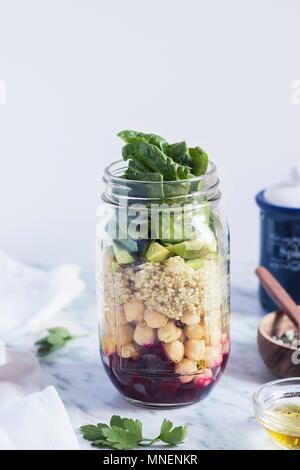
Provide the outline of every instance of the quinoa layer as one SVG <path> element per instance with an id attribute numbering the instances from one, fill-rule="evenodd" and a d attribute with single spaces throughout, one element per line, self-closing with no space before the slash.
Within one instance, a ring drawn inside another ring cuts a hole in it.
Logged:
<path id="1" fill-rule="evenodd" d="M 220 267 L 217 257 L 208 258 L 204 268 L 197 271 L 187 265 L 181 257 L 175 256 L 162 263 L 154 263 L 148 262 L 123 268 L 112 276 L 106 270 L 105 291 L 106 301 L 109 305 L 114 303 L 113 297 L 119 298 L 121 304 L 134 300 L 143 300 L 146 306 L 161 313 L 174 320 L 179 320 L 187 309 L 191 313 L 204 314 L 209 311 L 220 310 L 222 299 L 220 285 Z"/>

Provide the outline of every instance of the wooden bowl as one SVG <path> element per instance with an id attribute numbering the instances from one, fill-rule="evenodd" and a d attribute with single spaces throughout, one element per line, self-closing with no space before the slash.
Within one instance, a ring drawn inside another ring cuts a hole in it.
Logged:
<path id="1" fill-rule="evenodd" d="M 293 354 L 298 350 L 289 346 L 280 344 L 271 337 L 276 333 L 279 337 L 285 331 L 289 329 L 295 329 L 295 327 L 291 321 L 286 315 L 279 311 L 276 311 L 264 316 L 259 324 L 257 338 L 258 348 L 261 356 L 264 362 L 271 371 L 278 377 L 296 377 L 300 376 L 300 364 L 293 363 L 292 358 Z M 300 363 L 300 350 L 298 349 L 299 354 L 296 353 Z"/>

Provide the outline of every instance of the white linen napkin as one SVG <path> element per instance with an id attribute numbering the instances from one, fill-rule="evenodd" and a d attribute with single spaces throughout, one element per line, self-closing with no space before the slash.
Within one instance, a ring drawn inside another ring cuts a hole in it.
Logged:
<path id="1" fill-rule="evenodd" d="M 22 450 L 80 450 L 79 445 L 64 406 L 54 387 L 50 386 L 43 391 L 34 393 L 18 401 L 12 406 L 0 414 L 0 450 L 7 450 L 11 449 Z"/>
<path id="2" fill-rule="evenodd" d="M 12 259 L 5 254 L 0 253 L 0 338 L 7 342 L 29 331 L 34 332 L 42 328 L 47 321 L 56 313 L 63 309 L 83 291 L 85 287 L 84 283 L 80 278 L 80 266 L 69 264 L 62 265 L 47 271 L 22 264 Z"/>
<path id="3" fill-rule="evenodd" d="M 10 349 L 5 349 L 5 345 L 2 343 L 1 350 L 5 352 L 1 355 L 6 358 L 0 365 L 0 413 L 12 406 L 21 399 L 34 392 L 41 391 L 45 386 L 43 378 L 42 371 L 38 362 L 34 355 L 30 353 L 22 351 L 17 351 Z"/>
<path id="4" fill-rule="evenodd" d="M 62 265 L 48 271 L 21 264 L 4 254 L 0 253 L 0 449 L 79 449 L 78 443 L 63 404 L 54 388 L 50 386 L 44 390 L 44 383 L 41 369 L 35 357 L 29 353 L 5 348 L 5 344 L 19 339 L 28 332 L 33 333 L 45 328 L 49 319 L 73 301 L 84 289 L 85 285 L 80 278 L 80 266 L 70 264 Z"/>

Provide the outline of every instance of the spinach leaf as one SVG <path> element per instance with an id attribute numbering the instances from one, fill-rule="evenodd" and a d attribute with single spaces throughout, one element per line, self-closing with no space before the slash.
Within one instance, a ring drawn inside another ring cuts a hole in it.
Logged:
<path id="1" fill-rule="evenodd" d="M 141 197 L 145 197 L 158 198 L 160 199 L 164 197 L 163 184 L 163 176 L 159 173 L 143 172 L 127 168 L 129 169 L 126 172 L 126 179 L 141 182 L 140 184 L 136 183 L 132 189 L 131 196 Z M 145 181 L 145 184 L 141 183 Z"/>
<path id="2" fill-rule="evenodd" d="M 125 173 L 125 177 L 128 173 L 143 172 L 147 172 L 149 171 L 147 167 L 142 163 L 138 161 L 129 160 L 128 165 L 128 167 Z"/>
<path id="3" fill-rule="evenodd" d="M 117 135 L 126 143 L 142 142 L 149 143 L 156 146 L 157 147 L 161 150 L 165 150 L 164 149 L 168 144 L 166 140 L 162 137 L 156 134 L 150 133 L 144 133 L 131 130 L 126 130 L 119 132 Z"/>
<path id="4" fill-rule="evenodd" d="M 133 142 L 125 145 L 122 150 L 122 156 L 125 161 L 130 160 L 138 161 L 148 167 L 150 173 L 160 173 L 163 177 L 165 181 L 171 181 L 181 179 L 188 179 L 190 176 L 190 170 L 187 166 L 182 166 L 174 162 L 171 157 L 166 156 L 157 146 L 144 142 Z"/>
<path id="5" fill-rule="evenodd" d="M 181 165 L 190 166 L 191 168 L 192 164 L 192 160 L 191 157 L 188 152 L 188 148 L 186 142 L 182 141 L 184 142 L 180 142 L 168 145 L 165 149 L 165 153 L 170 157 L 177 163 Z"/>
<path id="6" fill-rule="evenodd" d="M 144 173 L 140 171 L 131 169 L 126 171 L 126 175 L 127 179 L 149 182 L 153 181 L 154 182 L 162 182 L 163 180 L 163 176 L 159 173 L 154 173 L 148 172 Z"/>
<path id="7" fill-rule="evenodd" d="M 194 147 L 196 148 L 189 148 L 189 154 L 191 158 L 192 162 L 192 173 L 196 176 L 200 176 L 205 174 L 207 170 L 208 166 L 208 161 L 209 161 L 207 153 L 199 147 Z"/>
<path id="8" fill-rule="evenodd" d="M 166 198 L 170 198 L 187 195 L 189 192 L 190 186 L 190 182 L 188 181 L 177 180 L 176 182 L 172 181 L 173 182 L 164 182 L 164 194 Z M 174 203 L 174 201 L 166 199 L 165 203 L 170 203 L 170 204 Z"/>

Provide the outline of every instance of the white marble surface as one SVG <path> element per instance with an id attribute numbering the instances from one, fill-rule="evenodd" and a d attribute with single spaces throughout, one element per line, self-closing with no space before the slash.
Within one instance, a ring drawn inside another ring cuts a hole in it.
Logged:
<path id="1" fill-rule="evenodd" d="M 64 402 L 83 449 L 90 449 L 89 443 L 81 439 L 78 429 L 84 424 L 108 421 L 112 413 L 141 419 L 144 424 L 146 434 L 151 437 L 157 434 L 161 423 L 164 417 L 170 418 L 177 426 L 188 422 L 189 426 L 188 438 L 182 447 L 188 449 L 277 449 L 253 417 L 252 394 L 257 387 L 273 378 L 260 359 L 256 345 L 256 330 L 262 312 L 257 299 L 257 283 L 254 273 L 255 264 L 246 264 L 232 267 L 232 348 L 228 366 L 222 379 L 209 396 L 204 401 L 186 408 L 168 411 L 164 410 L 154 411 L 133 406 L 123 399 L 114 388 L 105 374 L 99 356 L 97 332 L 97 318 L 94 288 L 87 291 L 65 311 L 53 318 L 48 326 L 67 326 L 73 333 L 85 335 L 75 340 L 62 350 L 43 360 L 42 365 L 47 383 L 55 386 Z M 29 349 L 36 338 L 27 335 L 18 345 Z"/>

